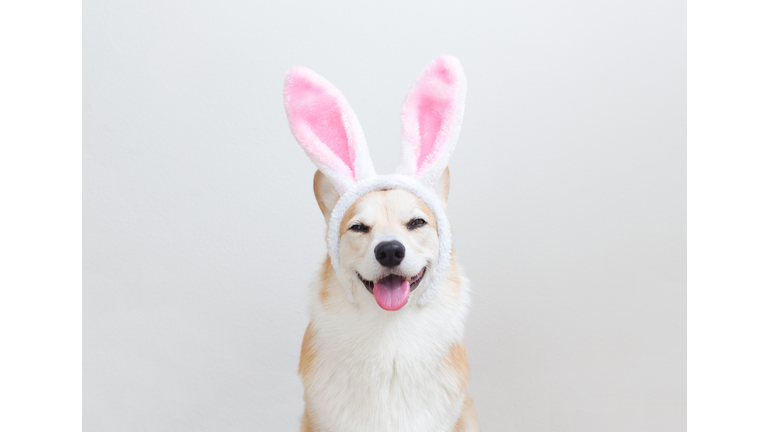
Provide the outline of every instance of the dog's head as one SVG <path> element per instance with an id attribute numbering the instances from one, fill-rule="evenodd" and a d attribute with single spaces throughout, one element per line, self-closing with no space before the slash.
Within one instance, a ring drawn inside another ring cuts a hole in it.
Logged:
<path id="1" fill-rule="evenodd" d="M 340 259 L 337 273 L 343 284 L 352 288 L 358 298 L 364 297 L 366 291 L 372 295 L 378 305 L 384 310 L 393 311 L 402 308 L 410 298 L 421 293 L 415 290 L 422 284 L 426 285 L 434 275 L 440 252 L 436 216 L 423 200 L 405 190 L 394 189 L 369 192 L 356 200 L 343 216 L 340 227 Z M 329 180 L 318 170 L 314 179 L 314 192 L 319 206 L 328 223 L 339 197 Z M 450 175 L 447 167 L 436 184 L 435 189 L 443 205 L 446 205 L 450 184 Z"/>
<path id="2" fill-rule="evenodd" d="M 448 161 L 457 141 L 462 119 L 465 93 L 465 79 L 459 60 L 442 55 L 430 64 L 415 83 L 405 100 L 401 114 L 403 134 L 400 163 L 396 174 L 385 176 L 376 175 L 359 122 L 340 91 L 319 75 L 305 68 L 293 68 L 286 77 L 284 99 L 291 129 L 298 142 L 319 169 L 315 179 L 315 194 L 328 224 L 328 243 L 330 260 L 352 303 L 359 296 L 352 293 L 361 288 L 371 292 L 379 305 L 386 310 L 400 310 L 409 300 L 411 291 L 422 287 L 418 304 L 426 304 L 449 264 L 451 251 L 451 234 L 444 208 L 449 186 Z"/>

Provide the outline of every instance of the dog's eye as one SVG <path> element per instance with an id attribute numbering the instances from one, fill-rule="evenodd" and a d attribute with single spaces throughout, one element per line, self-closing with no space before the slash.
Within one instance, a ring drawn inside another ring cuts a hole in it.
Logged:
<path id="1" fill-rule="evenodd" d="M 369 227 L 363 224 L 353 224 L 349 229 L 349 230 L 358 232 L 367 233 L 369 232 Z"/>
<path id="2" fill-rule="evenodd" d="M 427 225 L 427 223 L 424 219 L 420 218 L 415 218 L 408 222 L 407 227 L 410 231 L 411 230 Z"/>

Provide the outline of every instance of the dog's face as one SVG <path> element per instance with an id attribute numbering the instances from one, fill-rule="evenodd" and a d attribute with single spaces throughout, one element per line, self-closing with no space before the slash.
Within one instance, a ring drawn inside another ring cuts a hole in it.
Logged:
<path id="1" fill-rule="evenodd" d="M 419 295 L 418 287 L 429 282 L 438 259 L 439 247 L 436 220 L 433 213 L 423 201 L 409 192 L 402 190 L 373 191 L 358 199 L 346 212 L 340 226 L 340 256 L 339 275 L 342 283 L 353 288 L 356 298 L 367 298 L 385 310 L 394 311 L 403 308 L 411 298 Z M 323 174 L 319 170 L 315 176 L 315 195 L 327 222 L 333 207 L 338 199 L 338 195 Z M 449 186 L 449 173 L 446 169 L 437 184 L 438 196 L 446 203 Z"/>

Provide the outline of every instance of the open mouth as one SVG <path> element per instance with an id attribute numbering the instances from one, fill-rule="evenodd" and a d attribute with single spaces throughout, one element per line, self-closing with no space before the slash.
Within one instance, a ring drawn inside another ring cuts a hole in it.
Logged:
<path id="1" fill-rule="evenodd" d="M 426 266 L 416 275 L 408 278 L 399 275 L 391 274 L 375 282 L 364 279 L 358 272 L 358 277 L 366 287 L 374 296 L 378 304 L 382 309 L 390 311 L 400 310 L 406 303 L 410 293 L 419 285 L 426 271 Z"/>

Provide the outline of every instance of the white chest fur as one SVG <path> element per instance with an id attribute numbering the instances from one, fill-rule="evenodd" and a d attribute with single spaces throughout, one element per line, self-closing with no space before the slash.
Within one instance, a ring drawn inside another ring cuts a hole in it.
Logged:
<path id="1" fill-rule="evenodd" d="M 381 310 L 373 301 L 360 301 L 333 308 L 324 307 L 316 299 L 311 309 L 311 322 L 307 332 L 302 360 L 302 372 L 305 388 L 306 411 L 314 429 L 334 431 L 452 431 L 462 410 L 468 373 L 463 343 L 464 320 L 469 304 L 468 282 L 461 277 L 461 286 L 451 290 L 441 290 L 426 306 L 417 306 L 414 302 L 396 313 Z"/>

